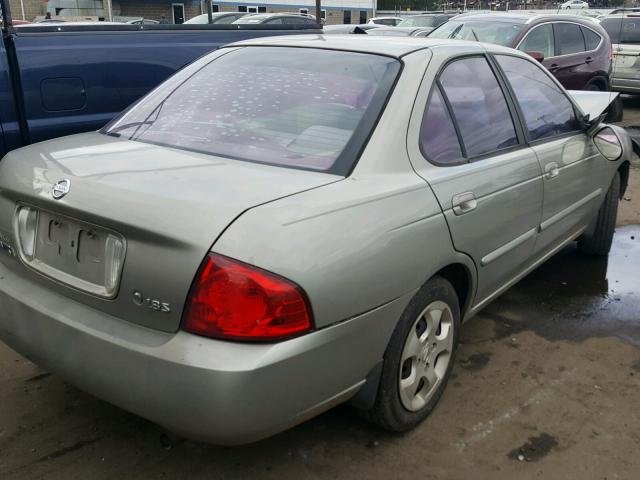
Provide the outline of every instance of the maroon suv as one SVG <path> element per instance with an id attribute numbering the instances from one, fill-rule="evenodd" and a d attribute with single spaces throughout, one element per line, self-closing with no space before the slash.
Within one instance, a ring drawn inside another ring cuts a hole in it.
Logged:
<path id="1" fill-rule="evenodd" d="M 610 77 L 612 69 L 612 53 L 610 40 L 604 29 L 593 20 L 575 15 L 544 15 L 520 13 L 491 13 L 487 14 L 466 14 L 455 17 L 429 34 L 429 38 L 450 38 L 470 40 L 499 44 L 524 51 L 539 59 L 548 70 L 553 73 L 565 88 L 575 90 L 595 90 L 608 91 L 610 87 Z"/>

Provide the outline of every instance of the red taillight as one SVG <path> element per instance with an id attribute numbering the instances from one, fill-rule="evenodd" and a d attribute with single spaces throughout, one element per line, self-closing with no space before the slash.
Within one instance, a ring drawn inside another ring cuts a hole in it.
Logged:
<path id="1" fill-rule="evenodd" d="M 249 341 L 270 341 L 281 340 L 298 335 L 312 328 L 311 312 L 305 295 L 297 285 L 281 277 L 260 269 L 217 254 L 209 254 L 204 263 L 193 285 L 187 305 L 184 329 L 192 333 L 216 338 Z"/>

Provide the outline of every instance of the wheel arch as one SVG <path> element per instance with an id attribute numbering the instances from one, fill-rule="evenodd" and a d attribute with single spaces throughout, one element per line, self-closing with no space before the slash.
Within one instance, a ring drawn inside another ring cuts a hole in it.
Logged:
<path id="1" fill-rule="evenodd" d="M 452 284 L 458 298 L 460 309 L 461 319 L 464 319 L 466 313 L 469 309 L 473 295 L 472 295 L 474 287 L 474 278 L 467 265 L 460 263 L 451 263 L 438 271 L 434 276 L 440 276 Z"/>

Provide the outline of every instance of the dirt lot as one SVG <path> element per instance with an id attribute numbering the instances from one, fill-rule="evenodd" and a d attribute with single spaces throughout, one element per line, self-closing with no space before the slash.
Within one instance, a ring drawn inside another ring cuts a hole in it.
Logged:
<path id="1" fill-rule="evenodd" d="M 339 408 L 283 434 L 257 444 L 235 449 L 220 448 L 169 437 L 154 425 L 88 395 L 52 376 L 0 344 L 0 479 L 50 478 L 57 479 L 161 478 L 256 479 L 348 478 L 387 479 L 391 478 L 594 479 L 637 479 L 640 475 L 640 195 L 640 166 L 635 164 L 626 198 L 621 204 L 614 248 L 608 260 L 582 258 L 570 247 L 514 287 L 465 326 L 453 379 L 434 414 L 415 431 L 401 436 L 385 433 L 360 420 L 348 406 Z M 626 99 L 626 122 L 640 124 L 640 100 Z"/>

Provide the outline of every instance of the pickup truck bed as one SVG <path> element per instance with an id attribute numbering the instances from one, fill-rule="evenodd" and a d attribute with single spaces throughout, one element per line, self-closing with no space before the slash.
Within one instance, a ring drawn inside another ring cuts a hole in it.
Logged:
<path id="1" fill-rule="evenodd" d="M 54 25 L 21 27 L 4 31 L 4 41 L 0 46 L 0 158 L 7 152 L 26 144 L 75 133 L 99 129 L 117 114 L 179 69 L 204 54 L 222 45 L 250 38 L 287 34 L 318 33 L 322 30 L 296 26 L 228 25 L 161 25 L 155 26 L 122 25 L 68 26 Z M 14 62 L 8 56 L 13 54 Z"/>

